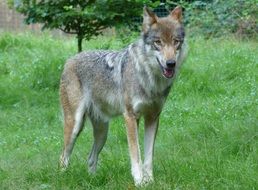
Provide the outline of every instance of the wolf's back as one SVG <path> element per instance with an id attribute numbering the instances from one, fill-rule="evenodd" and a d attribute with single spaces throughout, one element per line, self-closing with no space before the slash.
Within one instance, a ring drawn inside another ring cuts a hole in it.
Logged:
<path id="1" fill-rule="evenodd" d="M 86 52 L 83 52 L 73 57 L 66 62 L 65 67 L 62 78 L 62 80 L 66 80 L 68 84 L 70 79 L 74 80 L 75 75 L 80 84 L 80 88 L 82 93 L 82 97 L 86 103 L 87 109 L 92 110 L 88 112 L 93 113 L 94 117 L 100 117 L 105 120 L 110 117 L 120 114 L 123 110 L 122 95 L 122 65 L 125 64 L 125 52 L 105 51 L 90 51 Z"/>

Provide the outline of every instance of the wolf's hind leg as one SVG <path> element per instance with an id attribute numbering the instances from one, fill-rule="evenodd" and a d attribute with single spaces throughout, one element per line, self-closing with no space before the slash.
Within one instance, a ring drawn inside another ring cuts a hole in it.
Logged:
<path id="1" fill-rule="evenodd" d="M 79 113 L 79 111 L 78 110 L 75 117 L 70 116 L 66 116 L 65 120 L 64 133 L 64 148 L 62 154 L 61 153 L 60 164 L 61 168 L 66 169 L 69 163 L 69 159 L 71 154 L 76 140 L 83 128 L 84 122 L 84 115 L 83 113 Z M 80 109 L 79 107 L 78 109 Z"/>
<path id="2" fill-rule="evenodd" d="M 60 166 L 63 170 L 64 169 L 68 166 L 70 156 L 72 152 L 76 139 L 79 135 L 83 128 L 84 123 L 85 109 L 84 103 L 82 100 L 82 96 L 80 88 L 80 84 L 76 77 L 70 74 L 70 78 L 69 82 L 64 80 L 65 81 L 61 81 L 60 91 L 61 99 L 61 103 L 63 108 L 64 116 L 64 146 L 63 151 L 60 157 Z"/>
<path id="3" fill-rule="evenodd" d="M 109 125 L 108 127 L 108 122 L 96 121 L 93 119 L 91 120 L 93 128 L 94 141 L 91 152 L 88 158 L 88 169 L 90 173 L 95 173 L 97 165 L 99 153 L 100 153 L 102 149 L 105 144 L 107 137 L 108 131 Z"/>

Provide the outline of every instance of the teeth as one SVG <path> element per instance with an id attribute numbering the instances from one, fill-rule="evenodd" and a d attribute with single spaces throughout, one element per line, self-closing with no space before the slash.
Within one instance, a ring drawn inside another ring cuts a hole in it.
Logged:
<path id="1" fill-rule="evenodd" d="M 174 74 L 175 70 L 174 72 L 174 69 L 167 69 L 163 67 L 158 58 L 156 58 L 158 63 L 159 64 L 161 69 L 163 73 L 163 76 L 166 78 L 172 78 Z"/>
<path id="2" fill-rule="evenodd" d="M 174 74 L 174 70 L 172 69 L 164 69 L 163 71 L 163 75 L 167 78 L 171 78 Z"/>

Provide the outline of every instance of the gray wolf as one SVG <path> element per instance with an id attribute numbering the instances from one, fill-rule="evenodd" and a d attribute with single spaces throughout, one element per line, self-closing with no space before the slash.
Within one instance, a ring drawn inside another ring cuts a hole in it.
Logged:
<path id="1" fill-rule="evenodd" d="M 64 117 L 64 147 L 60 159 L 60 164 L 62 168 L 66 168 L 76 140 L 83 128 L 86 117 L 91 121 L 93 128 L 94 142 L 88 160 L 88 167 L 90 172 L 95 173 L 99 154 L 105 144 L 107 137 L 110 119 L 119 115 L 123 115 L 125 119 L 131 164 L 131 171 L 136 187 L 153 181 L 153 162 L 154 143 L 159 123 L 159 119 L 162 109 L 170 90 L 177 71 L 185 56 L 186 48 L 184 28 L 182 22 L 182 11 L 181 7 L 176 7 L 167 17 L 161 18 L 157 17 L 149 8 L 145 7 L 143 11 L 143 21 L 141 37 L 136 42 L 131 44 L 126 48 L 120 51 L 88 51 L 77 54 L 66 62 L 61 78 L 60 87 L 60 94 Z M 145 122 L 144 127 L 145 131 L 144 138 L 144 162 L 142 163 L 140 152 L 138 137 L 138 129 L 139 121 L 142 116 Z"/>

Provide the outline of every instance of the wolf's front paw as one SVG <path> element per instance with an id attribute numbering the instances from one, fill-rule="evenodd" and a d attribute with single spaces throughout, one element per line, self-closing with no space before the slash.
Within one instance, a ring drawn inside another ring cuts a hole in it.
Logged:
<path id="1" fill-rule="evenodd" d="M 144 185 L 150 184 L 150 183 L 154 182 L 154 179 L 152 174 L 144 173 L 143 180 Z"/>
<path id="2" fill-rule="evenodd" d="M 147 185 L 153 182 L 154 180 L 153 176 L 151 175 L 147 175 L 146 174 L 142 175 L 142 176 L 138 178 L 134 178 L 135 186 L 138 187 L 142 187 Z"/>
<path id="3" fill-rule="evenodd" d="M 134 179 L 134 183 L 136 187 L 140 187 L 144 186 L 144 182 L 143 178 L 139 179 Z"/>
<path id="4" fill-rule="evenodd" d="M 153 182 L 154 181 L 152 168 L 145 165 L 144 164 L 143 171 L 143 179 L 145 184 L 148 184 Z"/>
<path id="5" fill-rule="evenodd" d="M 142 187 L 146 186 L 154 181 L 153 179 L 154 178 L 144 177 L 140 180 L 134 180 L 135 182 L 135 186 L 138 187 Z"/>
<path id="6" fill-rule="evenodd" d="M 133 168 L 132 173 L 133 179 L 134 177 L 134 182 L 135 186 L 140 187 L 138 186 L 142 186 L 143 182 L 143 173 L 141 167 L 137 167 L 139 168 Z"/>

